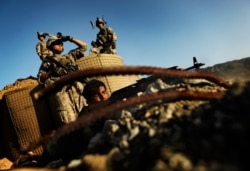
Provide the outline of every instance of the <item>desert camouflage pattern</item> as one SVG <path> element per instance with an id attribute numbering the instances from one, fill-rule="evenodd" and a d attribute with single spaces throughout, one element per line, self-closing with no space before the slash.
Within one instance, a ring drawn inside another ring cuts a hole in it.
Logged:
<path id="1" fill-rule="evenodd" d="M 50 107 L 56 115 L 54 116 L 55 120 L 55 123 L 59 126 L 69 123 L 76 120 L 80 111 L 81 111 L 83 107 L 87 105 L 85 99 L 82 95 L 84 84 L 78 81 L 76 81 L 68 85 L 66 85 L 59 91 L 53 94 L 48 98 Z"/>
<path id="2" fill-rule="evenodd" d="M 43 59 L 47 56 L 51 56 L 52 54 L 53 53 L 49 50 L 48 50 L 46 46 L 46 42 L 39 42 L 38 44 L 37 42 L 36 49 L 37 55 L 39 56 L 41 60 L 45 60 Z"/>

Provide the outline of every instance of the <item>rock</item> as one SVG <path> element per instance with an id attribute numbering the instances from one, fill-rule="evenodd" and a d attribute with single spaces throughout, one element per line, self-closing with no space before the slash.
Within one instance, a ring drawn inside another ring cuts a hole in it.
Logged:
<path id="1" fill-rule="evenodd" d="M 0 170 L 6 170 L 10 169 L 13 163 L 9 160 L 7 158 L 4 158 L 0 159 Z"/>

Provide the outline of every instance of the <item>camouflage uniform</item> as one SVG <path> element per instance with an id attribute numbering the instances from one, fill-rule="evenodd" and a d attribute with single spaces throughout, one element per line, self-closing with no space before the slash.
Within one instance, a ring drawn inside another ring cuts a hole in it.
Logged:
<path id="1" fill-rule="evenodd" d="M 51 51 L 47 49 L 46 45 L 46 41 L 45 40 L 43 41 L 39 41 L 36 45 L 36 52 L 37 54 L 40 58 L 42 60 L 47 56 L 51 56 L 52 54 L 52 52 Z M 44 33 L 39 32 L 37 33 L 38 35 L 39 38 L 39 35 L 43 35 L 45 37 Z"/>
<path id="2" fill-rule="evenodd" d="M 80 82 L 81 81 L 75 81 L 72 83 L 70 83 L 64 86 L 58 91 L 49 96 L 49 104 L 53 113 L 56 114 L 55 117 L 56 122 L 59 126 L 73 121 L 77 118 L 79 113 L 86 104 L 86 102 L 82 94 L 84 86 L 84 81 Z M 52 84 L 62 76 L 72 71 L 68 71 L 60 66 L 59 66 L 49 60 L 49 59 L 45 58 L 42 63 L 39 70 L 38 75 L 38 81 L 46 87 Z M 84 48 L 79 47 L 73 50 L 72 50 L 67 54 L 62 55 L 58 56 L 54 56 L 53 59 L 59 63 L 64 66 L 70 66 L 70 68 L 74 68 L 77 70 L 78 68 L 76 64 L 76 60 L 84 56 L 84 53 L 88 47 Z M 41 73 L 47 73 L 51 72 L 50 76 L 43 84 L 40 80 Z"/>
<path id="3" fill-rule="evenodd" d="M 99 32 L 97 34 L 96 41 L 91 43 L 93 47 L 90 51 L 90 52 L 95 53 L 101 53 L 116 54 L 116 46 L 117 36 L 114 30 L 110 27 L 105 27 L 105 25 L 103 29 L 102 27 Z M 97 27 L 98 23 L 103 23 L 104 26 L 105 24 L 105 23 L 102 19 L 98 18 L 97 17 L 96 24 Z"/>
<path id="4" fill-rule="evenodd" d="M 40 58 L 42 60 L 47 56 L 51 56 L 52 54 L 52 52 L 47 49 L 46 46 L 46 41 L 41 41 L 43 42 L 38 42 L 36 46 L 36 50 L 37 54 Z"/>

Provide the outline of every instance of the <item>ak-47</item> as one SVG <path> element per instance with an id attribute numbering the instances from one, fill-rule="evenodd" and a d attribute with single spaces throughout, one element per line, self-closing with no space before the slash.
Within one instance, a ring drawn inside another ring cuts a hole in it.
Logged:
<path id="1" fill-rule="evenodd" d="M 110 99 L 111 102 L 116 102 L 116 101 L 131 97 L 135 96 L 140 92 L 144 92 L 149 84 L 154 82 L 155 81 L 159 78 L 163 79 L 162 78 L 162 77 L 152 75 L 152 76 L 147 77 L 139 80 L 134 84 L 128 86 L 118 90 L 112 93 Z M 189 67 L 185 69 L 179 69 L 178 66 L 174 66 L 166 69 L 183 70 L 198 70 L 201 66 L 206 65 L 202 63 L 198 63 L 196 57 L 193 57 L 193 66 Z M 165 82 L 166 81 L 170 81 L 169 78 L 163 78 Z"/>

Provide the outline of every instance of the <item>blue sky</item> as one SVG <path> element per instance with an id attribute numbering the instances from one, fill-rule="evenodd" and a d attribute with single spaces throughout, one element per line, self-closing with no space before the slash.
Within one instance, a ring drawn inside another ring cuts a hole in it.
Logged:
<path id="1" fill-rule="evenodd" d="M 184 68 L 192 65 L 192 57 L 196 56 L 199 62 L 205 63 L 207 67 L 219 63 L 244 58 L 250 56 L 250 0 L 122 0 L 108 0 L 104 1 L 92 0 L 0 0 L 0 29 L 1 33 L 0 52 L 2 62 L 0 64 L 0 90 L 6 85 L 14 83 L 18 79 L 26 78 L 30 76 L 36 77 L 37 72 L 41 62 L 35 51 L 35 46 L 38 41 L 36 32 L 46 32 L 55 34 L 59 31 L 66 35 L 76 37 L 88 43 L 88 49 L 85 56 L 89 55 L 90 42 L 96 38 L 97 29 L 92 29 L 89 20 L 93 21 L 98 17 L 104 17 L 108 23 L 116 32 L 118 36 L 117 47 L 118 54 L 122 57 L 126 65 L 146 65 L 162 67 L 168 67 L 177 65 Z M 65 53 L 76 46 L 69 43 L 65 43 Z"/>

